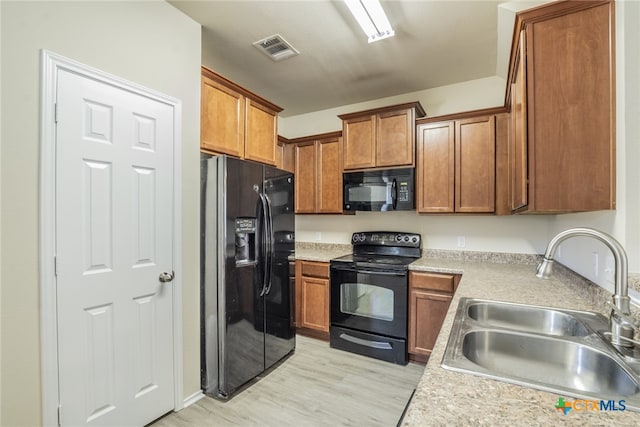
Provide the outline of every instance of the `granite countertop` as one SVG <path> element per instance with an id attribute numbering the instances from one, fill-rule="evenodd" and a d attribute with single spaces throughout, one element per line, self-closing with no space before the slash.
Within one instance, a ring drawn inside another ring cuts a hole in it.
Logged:
<path id="1" fill-rule="evenodd" d="M 352 246 L 349 244 L 327 244 L 308 242 L 297 242 L 295 248 L 295 260 L 301 260 L 323 262 L 329 262 L 331 259 L 352 253 Z"/>
<path id="2" fill-rule="evenodd" d="M 535 278 L 535 266 L 540 256 L 534 255 L 506 254 L 426 250 L 420 259 L 409 265 L 409 270 L 462 274 L 462 278 L 448 311 L 432 354 L 425 368 L 424 374 L 407 409 L 402 425 L 406 427 L 436 425 L 530 426 L 535 425 L 602 425 L 607 426 L 640 425 L 640 413 L 630 412 L 571 411 L 566 415 L 554 408 L 559 397 L 572 398 L 471 375 L 446 370 L 440 365 L 449 336 L 460 297 L 479 298 L 571 309 L 596 311 L 608 316 L 605 301 L 610 299 L 609 293 L 558 264 L 549 280 Z M 328 262 L 333 258 L 351 253 L 351 246 L 313 243 L 297 243 L 295 259 Z M 640 279 L 634 274 L 630 279 L 630 288 L 639 289 Z"/>
<path id="3" fill-rule="evenodd" d="M 535 263 L 522 259 L 517 263 L 505 263 L 432 258 L 427 257 L 412 263 L 411 270 L 457 273 L 463 274 L 422 379 L 407 410 L 402 426 L 451 425 L 524 425 L 528 426 L 537 425 L 640 425 L 640 413 L 630 412 L 571 411 L 566 415 L 554 408 L 559 397 L 572 398 L 471 375 L 446 370 L 440 366 L 460 297 L 480 298 L 572 309 L 596 311 L 606 315 L 608 311 L 604 304 L 607 294 L 599 287 L 588 282 L 566 269 L 557 267 L 551 279 L 543 280 L 535 278 Z"/>

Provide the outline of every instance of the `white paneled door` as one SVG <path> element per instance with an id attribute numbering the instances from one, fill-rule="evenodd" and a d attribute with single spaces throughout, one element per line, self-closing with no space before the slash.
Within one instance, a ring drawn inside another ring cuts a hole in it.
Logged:
<path id="1" fill-rule="evenodd" d="M 56 109 L 56 259 L 60 416 L 62 425 L 96 425 L 107 426 L 144 425 L 174 408 L 174 378 L 172 325 L 173 213 L 173 162 L 174 120 L 172 106 L 133 92 L 62 69 L 58 75 Z"/>

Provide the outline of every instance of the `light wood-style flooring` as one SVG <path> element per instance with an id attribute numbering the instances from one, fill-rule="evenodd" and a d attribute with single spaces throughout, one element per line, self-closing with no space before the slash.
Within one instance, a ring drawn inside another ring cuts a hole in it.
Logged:
<path id="1" fill-rule="evenodd" d="M 424 366 L 412 363 L 402 366 L 330 348 L 328 343 L 298 335 L 295 353 L 278 367 L 226 402 L 207 397 L 179 412 L 170 414 L 153 423 L 153 427 L 246 426 L 344 426 L 391 427 L 396 426 L 411 395 L 423 373 Z"/>

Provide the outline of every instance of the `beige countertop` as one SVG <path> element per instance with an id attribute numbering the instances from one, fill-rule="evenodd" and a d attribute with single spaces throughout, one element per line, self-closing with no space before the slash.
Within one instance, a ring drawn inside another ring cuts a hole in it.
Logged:
<path id="1" fill-rule="evenodd" d="M 535 278 L 535 266 L 538 258 L 533 255 L 495 254 L 449 251 L 425 251 L 423 257 L 410 265 L 410 270 L 463 274 L 451 304 L 432 354 L 414 396 L 407 409 L 402 426 L 406 427 L 436 425 L 530 426 L 575 425 L 635 426 L 640 425 L 640 413 L 628 411 L 615 412 L 605 411 L 571 411 L 566 415 L 554 408 L 560 396 L 571 402 L 572 398 L 444 369 L 440 366 L 460 297 L 471 297 L 581 310 L 589 310 L 609 314 L 604 302 L 611 297 L 607 292 L 561 266 L 557 266 L 551 279 L 543 280 Z M 297 243 L 296 248 L 296 259 L 327 262 L 331 259 L 351 252 L 351 245 L 330 245 L 311 243 Z M 630 287 L 637 289 L 636 280 L 630 279 Z"/>
<path id="2" fill-rule="evenodd" d="M 352 253 L 352 246 L 349 244 L 326 244 L 307 242 L 300 243 L 296 243 L 295 250 L 295 259 L 300 260 L 323 262 L 328 262 L 333 258 L 335 258 Z"/>
<path id="3" fill-rule="evenodd" d="M 570 401 L 575 399 L 467 374 L 445 370 L 440 366 L 460 297 L 471 297 L 573 309 L 597 311 L 607 314 L 604 302 L 606 296 L 601 289 L 561 268 L 548 281 L 535 278 L 535 262 L 520 262 L 515 264 L 447 259 L 423 258 L 410 265 L 415 270 L 450 272 L 463 274 L 430 359 L 403 421 L 403 426 L 455 425 L 517 426 L 548 425 L 640 425 L 640 414 L 628 411 L 616 412 L 585 411 L 581 412 L 571 411 L 566 415 L 554 408 L 560 396 Z"/>

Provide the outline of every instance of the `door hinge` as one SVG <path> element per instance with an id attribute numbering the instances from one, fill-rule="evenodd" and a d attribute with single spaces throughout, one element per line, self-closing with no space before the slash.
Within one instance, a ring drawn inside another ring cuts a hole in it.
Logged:
<path id="1" fill-rule="evenodd" d="M 57 256 L 54 256 L 54 276 L 58 277 L 57 276 Z"/>
<path id="2" fill-rule="evenodd" d="M 54 122 L 57 123 L 58 123 L 58 107 L 56 102 L 54 105 Z"/>
<path id="3" fill-rule="evenodd" d="M 58 405 L 57 412 L 57 420 L 58 426 L 62 426 L 62 406 L 60 405 Z"/>

